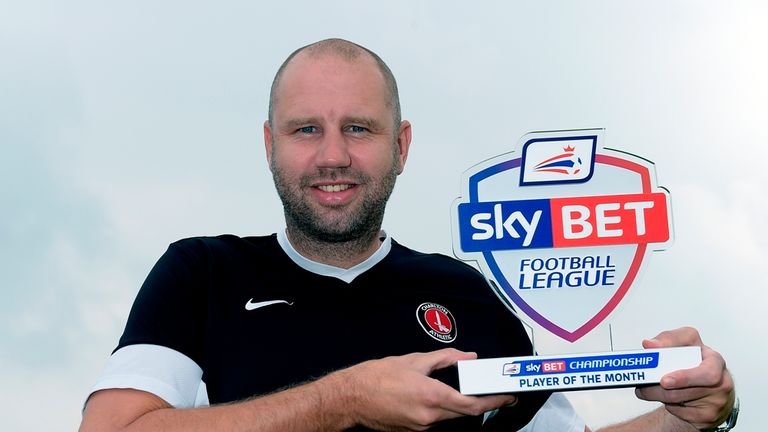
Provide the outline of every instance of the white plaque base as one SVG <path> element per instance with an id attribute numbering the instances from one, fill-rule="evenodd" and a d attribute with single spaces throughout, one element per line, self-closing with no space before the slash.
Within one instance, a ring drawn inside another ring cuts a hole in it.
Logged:
<path id="1" fill-rule="evenodd" d="M 466 395 L 476 395 L 538 391 L 568 391 L 601 388 L 628 387 L 658 383 L 663 375 L 676 370 L 693 368 L 701 363 L 701 347 L 676 347 L 671 348 L 543 356 L 513 357 L 458 361 L 458 369 L 460 392 Z"/>

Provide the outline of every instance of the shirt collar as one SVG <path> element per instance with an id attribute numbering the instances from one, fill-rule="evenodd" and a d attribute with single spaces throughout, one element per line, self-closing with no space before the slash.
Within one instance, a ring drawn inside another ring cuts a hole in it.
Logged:
<path id="1" fill-rule="evenodd" d="M 290 259 L 300 267 L 308 271 L 319 275 L 333 277 L 351 283 L 355 278 L 371 268 L 385 258 L 391 249 L 391 238 L 382 230 L 379 234 L 383 239 L 378 249 L 369 257 L 364 261 L 348 269 L 333 266 L 321 263 L 308 259 L 297 252 L 288 239 L 285 228 L 277 232 L 277 240 L 280 246 Z"/>

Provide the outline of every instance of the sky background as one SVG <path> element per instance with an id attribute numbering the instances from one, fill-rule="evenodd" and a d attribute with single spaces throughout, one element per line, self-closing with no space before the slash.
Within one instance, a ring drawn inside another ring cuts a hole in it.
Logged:
<path id="1" fill-rule="evenodd" d="M 557 1 L 523 2 L 390 1 L 385 3 L 350 1 L 296 2 L 82 1 L 0 0 L 0 383 L 0 431 L 72 431 L 79 425 L 81 406 L 116 343 L 141 281 L 169 243 L 183 237 L 229 233 L 260 236 L 283 227 L 282 212 L 265 162 L 262 135 L 270 82 L 279 64 L 295 48 L 326 37 L 345 37 L 371 48 L 386 60 L 399 80 L 404 117 L 413 123 L 413 142 L 408 163 L 388 207 L 384 228 L 397 240 L 416 249 L 452 254 L 449 209 L 459 192 L 459 177 L 471 165 L 514 148 L 519 138 L 529 131 L 606 127 L 605 144 L 643 156 L 657 163 L 658 183 L 671 190 L 676 238 L 672 249 L 655 255 L 619 312 L 611 318 L 615 348 L 639 348 L 641 339 L 684 324 L 700 328 L 704 341 L 724 354 L 736 379 L 743 408 L 739 430 L 760 430 L 764 386 L 765 333 L 768 323 L 764 268 L 768 262 L 767 191 L 768 99 L 768 5 L 759 1 Z M 624 419 L 653 407 L 635 400 L 631 389 L 572 393 L 577 409 L 593 427 Z"/>

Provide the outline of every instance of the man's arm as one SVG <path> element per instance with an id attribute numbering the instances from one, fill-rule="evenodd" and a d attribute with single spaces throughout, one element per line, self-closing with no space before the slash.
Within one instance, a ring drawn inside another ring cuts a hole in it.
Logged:
<path id="1" fill-rule="evenodd" d="M 93 394 L 87 403 L 80 431 L 141 431 L 145 430 L 186 431 L 209 431 L 216 430 L 239 431 L 318 431 L 341 430 L 356 425 L 362 425 L 377 429 L 396 430 L 422 430 L 439 421 L 466 415 L 477 415 L 515 402 L 516 398 L 510 395 L 479 397 L 465 396 L 449 386 L 428 377 L 432 371 L 453 365 L 459 360 L 476 358 L 475 353 L 465 353 L 450 348 L 428 353 L 418 353 L 369 361 L 330 374 L 316 381 L 266 396 L 231 404 L 196 409 L 175 409 L 156 396 L 142 391 L 127 389 L 112 389 L 99 391 Z"/>
<path id="2" fill-rule="evenodd" d="M 663 332 L 654 338 L 643 342 L 644 348 L 655 348 L 679 346 L 700 346 L 702 350 L 702 363 L 695 368 L 672 372 L 662 377 L 660 385 L 636 388 L 637 397 L 644 400 L 662 402 L 664 406 L 656 410 L 624 423 L 601 429 L 602 432 L 656 431 L 679 432 L 697 431 L 718 426 L 726 419 L 732 410 L 735 402 L 735 390 L 733 381 L 723 358 L 719 353 L 704 345 L 697 330 L 689 327 Z"/>

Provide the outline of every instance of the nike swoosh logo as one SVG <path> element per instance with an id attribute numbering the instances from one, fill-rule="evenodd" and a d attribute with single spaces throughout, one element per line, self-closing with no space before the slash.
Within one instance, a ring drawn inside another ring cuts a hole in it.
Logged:
<path id="1" fill-rule="evenodd" d="M 271 305 L 284 303 L 285 304 L 291 305 L 294 303 L 283 300 L 274 300 L 258 302 L 254 302 L 252 297 L 245 305 L 245 309 L 249 311 L 252 310 Z"/>

